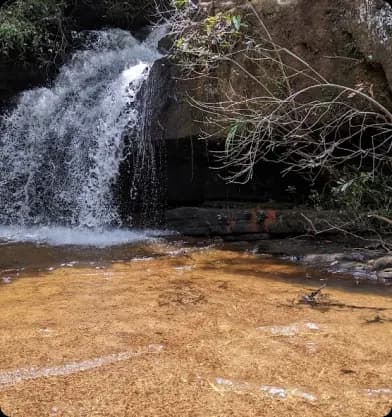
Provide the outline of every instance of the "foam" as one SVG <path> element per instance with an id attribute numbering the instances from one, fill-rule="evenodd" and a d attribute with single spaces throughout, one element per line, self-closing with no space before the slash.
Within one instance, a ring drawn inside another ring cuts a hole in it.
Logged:
<path id="1" fill-rule="evenodd" d="M 31 242 L 41 244 L 47 244 L 53 246 L 65 246 L 70 245 L 100 247 L 106 247 L 146 241 L 149 242 L 155 241 L 158 237 L 170 234 L 168 231 L 147 229 L 142 230 L 132 229 L 116 229 L 98 230 L 78 228 L 56 227 L 38 227 L 0 226 L 0 240 L 7 242 Z"/>

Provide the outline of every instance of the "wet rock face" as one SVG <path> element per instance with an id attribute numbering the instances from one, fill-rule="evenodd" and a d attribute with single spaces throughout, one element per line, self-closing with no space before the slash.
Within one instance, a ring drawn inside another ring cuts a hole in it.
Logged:
<path id="1" fill-rule="evenodd" d="M 237 240 L 241 238 L 247 240 L 260 239 L 281 236 L 298 235 L 306 233 L 310 230 L 310 223 L 306 218 L 310 220 L 316 228 L 321 227 L 327 221 L 336 221 L 343 219 L 340 214 L 328 211 L 320 212 L 305 210 L 273 209 L 254 206 L 247 208 L 182 207 L 173 209 L 166 210 L 166 222 L 169 229 L 178 231 L 185 235 L 196 236 L 221 236 L 225 237 L 236 236 Z"/>
<path id="2" fill-rule="evenodd" d="M 392 108 L 392 6 L 384 0 L 320 0 L 312 2 L 308 0 L 257 0 L 252 3 L 277 43 L 289 49 L 306 61 L 330 82 L 358 88 L 361 84 L 364 92 L 374 97 L 389 108 Z M 255 93 L 255 82 L 249 78 L 236 74 L 236 68 L 227 63 L 216 71 L 219 81 L 208 81 L 201 79 L 177 81 L 176 93 L 167 116 L 168 123 L 167 138 L 180 138 L 197 135 L 202 128 L 201 124 L 192 121 L 201 119 L 199 112 L 187 104 L 186 96 L 190 94 L 203 101 L 216 101 L 225 100 L 231 84 L 247 98 Z M 221 10 L 230 10 L 234 8 L 249 24 L 249 30 L 260 30 L 254 15 L 248 7 L 245 0 L 226 1 L 220 0 L 213 4 L 208 2 L 202 3 L 210 7 L 210 13 L 214 14 Z"/>
<path id="3" fill-rule="evenodd" d="M 392 83 L 392 6 L 390 1 L 380 0 L 357 0 L 354 2 L 356 7 L 350 14 L 351 19 L 347 24 L 348 31 L 351 31 L 353 37 L 359 50 L 363 55 L 365 60 L 374 67 L 378 66 L 383 73 L 388 85 L 390 95 Z"/>

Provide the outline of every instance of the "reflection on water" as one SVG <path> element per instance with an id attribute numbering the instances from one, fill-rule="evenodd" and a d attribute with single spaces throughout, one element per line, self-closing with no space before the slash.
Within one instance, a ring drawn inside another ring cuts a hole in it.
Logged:
<path id="1" fill-rule="evenodd" d="M 0 282 L 9 283 L 15 278 L 26 275 L 52 270 L 59 267 L 102 265 L 113 262 L 131 259 L 135 257 L 146 257 L 151 256 L 155 246 L 160 244 L 163 236 L 174 235 L 170 232 L 162 230 L 136 230 L 116 229 L 101 231 L 86 229 L 74 229 L 63 227 L 32 227 L 28 228 L 0 226 Z"/>

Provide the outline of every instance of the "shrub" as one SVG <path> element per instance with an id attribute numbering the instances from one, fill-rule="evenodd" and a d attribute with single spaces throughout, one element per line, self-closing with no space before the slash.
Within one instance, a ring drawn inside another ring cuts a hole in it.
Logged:
<path id="1" fill-rule="evenodd" d="M 62 22 L 65 5 L 62 1 L 50 0 L 15 0 L 17 1 L 3 7 L 0 11 L 0 54 L 16 60 L 24 62 L 33 61 L 39 61 L 43 63 L 53 59 L 57 55 L 64 49 L 65 37 L 62 30 Z"/>

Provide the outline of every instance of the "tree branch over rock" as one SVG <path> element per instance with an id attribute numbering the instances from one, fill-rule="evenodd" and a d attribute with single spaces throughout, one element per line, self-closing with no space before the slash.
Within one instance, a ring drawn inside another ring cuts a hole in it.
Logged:
<path id="1" fill-rule="evenodd" d="M 300 173 L 314 181 L 321 175 L 331 181 L 330 200 L 343 200 L 342 196 L 348 197 L 354 210 L 354 221 L 371 221 L 375 219 L 390 218 L 392 214 L 391 182 L 392 164 L 392 111 L 374 96 L 372 85 L 363 80 L 354 86 L 347 86 L 329 80 L 304 59 L 289 48 L 276 42 L 260 14 L 249 1 L 247 5 L 248 14 L 246 22 L 235 10 L 218 13 L 212 16 L 199 8 L 182 6 L 174 13 L 172 20 L 172 34 L 175 38 L 172 54 L 185 79 L 202 78 L 209 79 L 220 93 L 218 100 L 207 100 L 196 94 L 189 98 L 189 102 L 204 116 L 202 139 L 225 138 L 225 148 L 215 152 L 215 168 L 220 170 L 222 177 L 228 182 L 244 184 L 252 179 L 255 166 L 261 162 L 279 163 L 282 167 L 282 176 L 292 172 Z M 245 84 L 251 87 L 245 91 L 240 88 Z M 345 203 L 345 209 L 350 209 L 350 205 Z"/>

